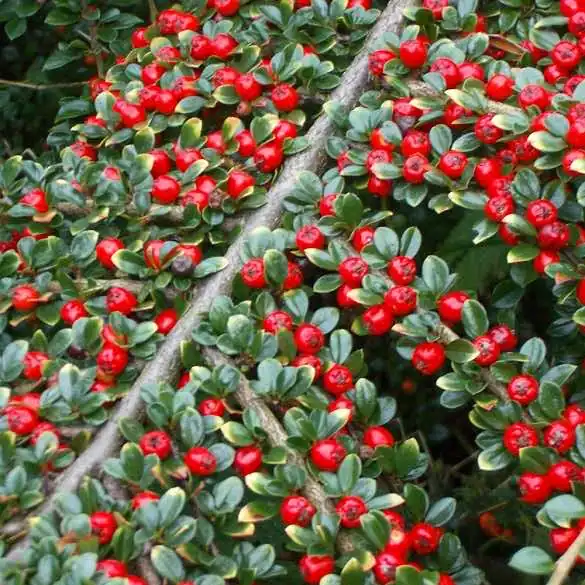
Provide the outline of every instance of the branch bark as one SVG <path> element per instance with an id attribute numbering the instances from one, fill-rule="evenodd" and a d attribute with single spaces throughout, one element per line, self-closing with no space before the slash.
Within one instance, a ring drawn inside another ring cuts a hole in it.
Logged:
<path id="1" fill-rule="evenodd" d="M 548 585 L 562 585 L 569 575 L 582 551 L 585 546 L 585 528 L 583 528 L 576 539 L 562 556 L 556 561 L 555 568 L 547 584 Z"/>
<path id="2" fill-rule="evenodd" d="M 250 214 L 246 227 L 246 232 L 239 235 L 227 251 L 226 258 L 228 262 L 226 269 L 212 276 L 199 287 L 198 292 L 176 326 L 168 336 L 153 360 L 149 362 L 109 420 L 96 435 L 92 443 L 68 469 L 57 478 L 53 492 L 38 510 L 36 515 L 45 515 L 53 510 L 57 494 L 75 491 L 84 477 L 89 474 L 104 460 L 117 454 L 122 442 L 118 426 L 121 419 L 127 417 L 137 419 L 143 414 L 144 406 L 140 397 L 140 390 L 144 385 L 176 381 L 180 367 L 182 344 L 191 338 L 192 332 L 201 319 L 201 314 L 209 311 L 212 301 L 219 295 L 229 294 L 232 281 L 239 271 L 241 254 L 249 232 L 260 227 L 276 228 L 281 216 L 283 200 L 293 187 L 298 173 L 308 169 L 319 174 L 323 169 L 327 159 L 325 148 L 328 138 L 336 131 L 333 123 L 324 113 L 315 122 L 306 135 L 310 148 L 287 160 L 280 175 L 268 193 L 267 204 Z M 342 77 L 340 85 L 330 97 L 343 107 L 350 108 L 354 106 L 368 83 L 368 55 L 376 46 L 379 38 L 387 31 L 399 31 L 403 10 L 413 4 L 413 0 L 391 0 L 372 29 L 362 49 Z M 8 552 L 6 559 L 17 560 L 31 543 L 26 537 Z"/>
<path id="3" fill-rule="evenodd" d="M 0 85 L 18 87 L 34 90 L 40 90 L 38 91 L 46 90 L 67 88 L 80 87 L 87 85 L 87 81 L 46 84 L 36 84 L 24 81 L 17 81 L 4 79 L 0 79 Z"/>

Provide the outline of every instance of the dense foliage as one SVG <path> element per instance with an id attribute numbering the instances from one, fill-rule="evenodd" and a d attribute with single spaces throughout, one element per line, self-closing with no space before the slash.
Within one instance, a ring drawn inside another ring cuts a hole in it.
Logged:
<path id="1" fill-rule="evenodd" d="M 44 63 L 45 72 L 86 60 L 74 75 L 87 80 L 87 66 L 97 66 L 80 95 L 63 96 L 42 158 L 12 155 L 0 166 L 0 326 L 0 407 L 0 575 L 6 584 L 197 583 L 303 581 L 311 585 L 475 585 L 499 578 L 578 583 L 583 579 L 580 551 L 585 543 L 585 410 L 580 385 L 585 346 L 584 216 L 585 194 L 585 4 L 577 0 L 550 1 L 400 0 L 373 7 L 369 0 L 299 0 L 274 4 L 219 0 L 145 9 L 128 0 L 87 5 L 61 0 L 41 4 L 17 0 L 0 11 L 9 39 L 21 38 L 39 10 L 66 35 Z M 487 547 L 511 567 L 484 566 Z M 370 74 L 365 88 L 353 60 Z M 327 136 L 311 135 L 311 125 L 327 129 Z M 297 173 L 295 159 L 314 165 Z"/>

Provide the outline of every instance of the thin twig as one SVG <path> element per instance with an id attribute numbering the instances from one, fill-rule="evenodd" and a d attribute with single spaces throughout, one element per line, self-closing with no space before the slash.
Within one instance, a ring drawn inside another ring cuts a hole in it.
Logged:
<path id="1" fill-rule="evenodd" d="M 585 544 L 585 526 L 581 531 L 576 539 L 564 554 L 559 558 L 555 564 L 555 568 L 547 584 L 548 585 L 562 585 L 570 573 L 577 561 Z"/>
<path id="2" fill-rule="evenodd" d="M 16 81 L 4 79 L 0 79 L 0 85 L 12 86 L 42 91 L 43 90 L 47 90 L 63 88 L 81 87 L 87 85 L 87 81 L 71 82 L 62 83 L 46 84 L 36 84 L 28 82 L 22 81 Z"/>
<path id="3" fill-rule="evenodd" d="M 155 22 L 158 12 L 158 10 L 156 6 L 155 0 L 148 0 L 149 11 L 150 15 L 151 22 Z"/>

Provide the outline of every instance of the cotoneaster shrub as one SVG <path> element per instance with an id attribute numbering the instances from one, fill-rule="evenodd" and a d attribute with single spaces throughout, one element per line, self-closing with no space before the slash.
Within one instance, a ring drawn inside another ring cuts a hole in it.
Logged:
<path id="1" fill-rule="evenodd" d="M 216 3 L 161 11 L 152 26 L 132 32 L 133 49 L 102 78 L 91 81 L 87 98 L 64 100 L 48 144 L 62 149 L 60 162 L 47 167 L 16 156 L 2 167 L 4 251 L 0 257 L 3 315 L 2 501 L 6 557 L 0 563 L 5 582 L 220 583 L 235 580 L 247 584 L 284 578 L 324 585 L 375 583 L 458 585 L 486 582 L 469 560 L 455 531 L 466 534 L 466 517 L 475 515 L 487 536 L 514 544 L 511 568 L 533 575 L 552 576 L 550 583 L 579 582 L 585 511 L 583 488 L 585 411 L 580 405 L 583 312 L 581 175 L 585 173 L 581 61 L 585 7 L 574 1 L 511 7 L 509 2 L 435 1 L 405 7 L 403 27 L 381 34 L 367 62 L 372 84 L 350 111 L 323 96 L 334 88 L 380 12 L 365 3 L 249 4 Z M 404 389 L 415 380 L 441 408 L 467 414 L 479 449 L 470 455 L 475 479 L 485 482 L 482 506 L 463 489 L 441 494 L 429 479 L 439 467 L 416 425 L 404 428 L 399 401 L 384 386 L 396 369 Z M 180 340 L 180 380 L 131 387 L 143 364 L 170 345 L 163 342 L 203 286 L 193 279 L 221 279 L 233 241 L 242 256 L 231 295 L 207 299 L 210 308 Z M 141 398 L 143 415 L 118 420 L 125 444 L 73 493 L 59 493 L 49 514 L 28 523 L 23 516 L 42 502 L 80 455 L 125 393 Z M 337 129 L 327 140 L 328 168 L 298 172 L 283 203 L 279 227 L 246 232 L 246 211 L 261 214 L 284 157 L 316 147 L 302 136 L 322 107 Z M 440 224 L 455 232 L 469 251 L 460 268 L 494 255 L 498 269 L 481 269 L 477 287 L 458 287 L 458 275 L 441 256 Z M 505 505 L 512 505 L 522 522 L 498 519 Z M 28 530 L 27 553 L 11 547 Z M 531 313 L 536 295 L 545 315 Z"/>

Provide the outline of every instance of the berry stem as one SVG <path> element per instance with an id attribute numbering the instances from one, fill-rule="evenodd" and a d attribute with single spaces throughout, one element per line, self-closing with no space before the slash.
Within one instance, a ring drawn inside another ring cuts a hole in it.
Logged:
<path id="1" fill-rule="evenodd" d="M 555 564 L 555 568 L 547 584 L 548 585 L 562 585 L 569 575 L 581 553 L 581 549 L 585 546 L 585 526 L 580 532 L 578 536 L 565 553 L 559 558 Z"/>

